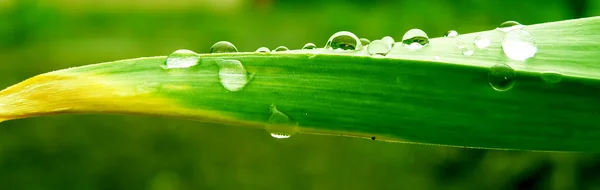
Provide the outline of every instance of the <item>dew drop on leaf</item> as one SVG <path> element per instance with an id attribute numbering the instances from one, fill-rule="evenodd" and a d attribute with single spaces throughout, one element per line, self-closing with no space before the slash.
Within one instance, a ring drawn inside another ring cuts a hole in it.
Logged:
<path id="1" fill-rule="evenodd" d="M 373 40 L 367 47 L 367 52 L 371 55 L 383 55 L 383 56 L 387 55 L 390 51 L 390 45 L 382 40 Z"/>
<path id="2" fill-rule="evenodd" d="M 273 51 L 273 52 L 277 52 L 288 51 L 289 49 L 287 47 L 283 46 L 280 46 L 276 47 Z"/>
<path id="3" fill-rule="evenodd" d="M 341 31 L 332 35 L 329 39 L 326 44 L 325 49 L 334 50 L 358 50 L 362 49 L 362 45 L 361 42 L 356 35 L 350 32 L 346 31 Z"/>
<path id="4" fill-rule="evenodd" d="M 392 45 L 396 42 L 395 41 L 391 36 L 386 36 L 381 39 L 381 40 L 386 43 L 390 46 L 394 46 Z"/>
<path id="5" fill-rule="evenodd" d="M 514 86 L 515 80 L 515 72 L 509 65 L 503 64 L 497 64 L 491 67 L 488 75 L 490 87 L 491 86 L 494 90 L 499 91 L 505 91 L 509 90 Z"/>
<path id="6" fill-rule="evenodd" d="M 444 37 L 453 38 L 455 38 L 459 36 L 459 33 L 457 31 L 453 30 L 450 30 L 444 34 Z"/>
<path id="7" fill-rule="evenodd" d="M 429 39 L 426 33 L 423 31 L 419 29 L 411 29 L 404 34 L 402 40 L 402 44 L 403 42 L 404 46 L 410 49 L 420 49 L 420 48 L 429 44 Z"/>
<path id="8" fill-rule="evenodd" d="M 191 67 L 198 64 L 200 60 L 200 55 L 194 52 L 189 50 L 181 49 L 182 50 L 177 50 L 169 55 L 166 60 L 165 62 L 164 69 L 182 68 L 186 68 Z"/>
<path id="9" fill-rule="evenodd" d="M 231 43 L 227 41 L 219 41 L 212 46 L 210 50 L 210 53 L 231 53 L 238 52 L 237 48 Z"/>
<path id="10" fill-rule="evenodd" d="M 221 60 L 218 62 L 219 70 L 219 77 L 221 85 L 226 89 L 233 92 L 241 90 L 249 83 L 252 77 L 245 69 L 240 61 L 236 60 Z"/>
<path id="11" fill-rule="evenodd" d="M 504 22 L 497 27 L 496 30 L 504 32 L 509 32 L 516 29 L 522 29 L 524 26 L 519 23 L 515 21 L 507 21 L 505 22 Z"/>
<path id="12" fill-rule="evenodd" d="M 269 48 L 265 47 L 261 47 L 257 49 L 256 52 L 261 53 L 265 53 L 270 52 Z"/>
<path id="13" fill-rule="evenodd" d="M 549 72 L 544 72 L 541 74 L 541 78 L 548 83 L 549 83 L 553 84 L 558 83 L 562 81 L 562 74 L 561 74 L 557 72 L 551 71 L 547 71 Z"/>
<path id="14" fill-rule="evenodd" d="M 363 46 L 368 45 L 372 42 L 368 39 L 366 38 L 361 38 L 359 39 L 361 43 Z"/>
<path id="15" fill-rule="evenodd" d="M 472 56 L 474 53 L 474 51 L 470 49 L 466 48 L 462 48 L 464 49 L 460 49 L 462 50 L 462 54 L 465 56 Z"/>
<path id="16" fill-rule="evenodd" d="M 309 43 L 305 44 L 302 48 L 304 50 L 313 50 L 317 48 L 315 44 L 313 43 Z"/>
<path id="17" fill-rule="evenodd" d="M 490 46 L 491 45 L 491 41 L 489 37 L 483 33 L 475 38 L 473 42 L 477 48 L 484 49 Z"/>
<path id="18" fill-rule="evenodd" d="M 534 56 L 537 52 L 537 45 L 535 44 L 535 40 L 533 36 L 528 32 L 524 30 L 514 30 L 507 33 L 502 43 L 502 48 L 506 56 L 514 60 L 523 61 Z"/>
<path id="19" fill-rule="evenodd" d="M 284 139 L 290 137 L 298 132 L 298 124 L 294 121 L 287 115 L 277 109 L 275 105 L 271 105 L 270 108 L 271 115 L 269 118 L 268 123 L 265 127 L 265 129 L 272 137 L 280 139 Z"/>

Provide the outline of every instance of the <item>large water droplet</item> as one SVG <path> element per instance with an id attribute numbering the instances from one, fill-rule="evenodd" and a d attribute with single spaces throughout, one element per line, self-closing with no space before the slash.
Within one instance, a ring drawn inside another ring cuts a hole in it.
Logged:
<path id="1" fill-rule="evenodd" d="M 245 69 L 240 61 L 236 60 L 222 60 L 218 62 L 219 68 L 219 76 L 222 86 L 226 89 L 230 91 L 238 91 L 244 88 L 250 81 L 252 77 Z"/>
<path id="2" fill-rule="evenodd" d="M 210 50 L 210 53 L 229 53 L 238 52 L 237 48 L 231 43 L 227 41 L 219 41 L 212 46 Z"/>
<path id="3" fill-rule="evenodd" d="M 364 46 L 370 44 L 371 42 L 369 39 L 365 38 L 361 38 L 359 39 L 362 45 Z"/>
<path id="4" fill-rule="evenodd" d="M 272 137 L 281 139 L 286 138 L 288 138 L 293 135 L 297 133 L 299 129 L 297 123 L 294 121 L 288 116 L 282 112 L 277 109 L 275 105 L 271 105 L 270 107 L 271 115 L 269 118 L 268 124 L 266 125 L 265 130 L 270 133 Z"/>
<path id="5" fill-rule="evenodd" d="M 450 30 L 444 34 L 444 37 L 453 38 L 455 38 L 459 36 L 459 33 L 457 31 L 453 30 Z"/>
<path id="6" fill-rule="evenodd" d="M 332 35 L 329 39 L 325 47 L 326 49 L 335 50 L 357 50 L 362 49 L 361 41 L 360 41 L 356 35 L 350 32 L 345 31 L 341 31 Z"/>
<path id="7" fill-rule="evenodd" d="M 395 42 L 395 40 L 390 36 L 386 36 L 381 39 L 381 40 L 391 46 L 393 46 Z"/>
<path id="8" fill-rule="evenodd" d="M 312 50 L 317 48 L 315 44 L 313 43 L 308 43 L 304 45 L 302 49 L 305 50 Z"/>
<path id="9" fill-rule="evenodd" d="M 488 75 L 489 80 L 489 84 L 497 91 L 505 91 L 509 90 L 514 86 L 515 80 L 515 71 L 509 66 L 505 64 L 497 64 L 493 66 L 492 66 Z"/>
<path id="10" fill-rule="evenodd" d="M 263 53 L 265 53 L 270 52 L 269 48 L 265 47 L 261 47 L 257 49 L 256 52 Z"/>
<path id="11" fill-rule="evenodd" d="M 405 33 L 402 39 L 402 43 L 407 47 L 410 49 L 418 49 L 429 44 L 429 39 L 426 33 L 423 31 L 419 29 L 411 29 Z"/>
<path id="12" fill-rule="evenodd" d="M 199 54 L 189 50 L 181 49 L 182 50 L 177 50 L 169 55 L 166 60 L 165 62 L 164 69 L 183 68 L 187 68 L 195 65 L 199 63 L 200 59 L 200 58 Z"/>
<path id="13" fill-rule="evenodd" d="M 509 58 L 514 60 L 523 61 L 534 56 L 537 52 L 537 45 L 535 44 L 535 40 L 533 36 L 528 32 L 524 30 L 514 30 L 507 33 L 502 43 L 502 48 L 504 52 Z"/>
<path id="14" fill-rule="evenodd" d="M 390 45 L 382 40 L 373 40 L 367 47 L 367 52 L 371 55 L 382 55 L 384 56 L 389 53 L 390 49 Z"/>
<path id="15" fill-rule="evenodd" d="M 481 49 L 484 49 L 490 46 L 491 45 L 491 41 L 489 37 L 483 33 L 475 38 L 474 43 L 476 46 L 477 47 Z"/>
<path id="16" fill-rule="evenodd" d="M 288 51 L 289 49 L 287 47 L 283 46 L 279 46 L 273 50 L 273 52 L 277 52 Z"/>
<path id="17" fill-rule="evenodd" d="M 519 23 L 515 21 L 507 21 L 499 25 L 496 29 L 497 30 L 504 32 L 509 32 L 516 29 L 522 29 L 524 26 Z"/>
<path id="18" fill-rule="evenodd" d="M 562 79 L 563 75 L 557 72 L 551 71 L 547 71 L 549 72 L 544 72 L 541 74 L 541 78 L 545 81 L 552 84 L 558 83 L 563 80 Z"/>

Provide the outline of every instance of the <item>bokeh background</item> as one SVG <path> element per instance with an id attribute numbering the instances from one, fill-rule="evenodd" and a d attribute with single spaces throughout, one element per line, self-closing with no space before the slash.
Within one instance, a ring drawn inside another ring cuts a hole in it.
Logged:
<path id="1" fill-rule="evenodd" d="M 503 189 L 600 189 L 600 154 L 586 154 L 480 150 L 390 143 L 342 137 L 298 135 L 286 140 L 274 139 L 261 130 L 165 118 L 117 115 L 63 115 L 17 120 L 0 123 L 0 190 L 43 190 L 47 189 L 118 190 L 259 189 L 270 190 L 393 189 L 484 189 L 488 190 Z M 296 49 L 310 41 L 322 47 L 331 34 L 343 30 L 351 31 L 361 37 L 377 39 L 387 35 L 400 39 L 405 31 L 412 28 L 424 29 L 431 37 L 441 36 L 450 29 L 465 33 L 491 29 L 507 19 L 529 24 L 600 15 L 600 1 L 596 0 L 350 0 L 51 0 L 0 0 L 0 89 L 35 75 L 63 68 L 136 57 L 166 55 L 177 49 L 189 49 L 199 52 L 207 52 L 212 44 L 221 40 L 231 41 L 242 51 L 253 51 L 262 45 L 271 48 L 281 45 Z"/>

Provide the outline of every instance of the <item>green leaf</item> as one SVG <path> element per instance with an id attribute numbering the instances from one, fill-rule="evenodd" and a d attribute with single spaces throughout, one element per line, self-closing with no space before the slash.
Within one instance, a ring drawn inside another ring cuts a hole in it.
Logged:
<path id="1" fill-rule="evenodd" d="M 391 141 L 482 148 L 554 151 L 600 151 L 600 64 L 596 63 L 600 55 L 600 17 L 589 18 L 526 26 L 522 29 L 532 34 L 537 45 L 537 55 L 524 61 L 514 61 L 505 56 L 501 44 L 506 32 L 494 30 L 462 35 L 457 38 L 432 38 L 429 45 L 417 50 L 410 50 L 397 42 L 386 57 L 369 56 L 365 50 L 338 52 L 322 49 L 307 51 L 298 50 L 268 53 L 229 53 L 192 55 L 201 59 L 189 68 L 165 68 L 166 56 L 125 60 L 67 69 L 39 75 L 0 92 L 0 120 L 4 120 L 62 113 L 118 113 L 159 115 L 266 129 L 278 137 L 300 133 L 351 136 Z M 480 49 L 471 44 L 480 34 L 492 41 L 488 48 Z M 504 85 L 506 91 L 498 91 L 490 86 L 490 81 Z M 473 50 L 474 54 L 470 56 L 463 55 L 464 49 L 457 48 L 457 44 Z M 514 74 L 505 67 L 490 68 L 499 64 L 507 64 L 514 70 Z"/>

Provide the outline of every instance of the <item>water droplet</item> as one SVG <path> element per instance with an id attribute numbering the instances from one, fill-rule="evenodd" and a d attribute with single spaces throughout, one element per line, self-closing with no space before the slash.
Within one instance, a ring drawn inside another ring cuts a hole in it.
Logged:
<path id="1" fill-rule="evenodd" d="M 547 71 L 549 72 L 543 72 L 541 75 L 542 79 L 547 82 L 552 84 L 559 83 L 562 79 L 563 76 L 560 73 L 552 71 Z"/>
<path id="2" fill-rule="evenodd" d="M 497 64 L 493 66 L 492 66 L 488 75 L 489 81 L 489 83 L 495 91 L 505 91 L 509 90 L 514 86 L 515 80 L 515 71 L 509 66 L 505 64 Z"/>
<path id="3" fill-rule="evenodd" d="M 455 38 L 459 36 L 459 33 L 458 32 L 454 30 L 451 30 L 447 32 L 444 34 L 444 37 L 453 38 Z"/>
<path id="4" fill-rule="evenodd" d="M 166 60 L 165 62 L 164 69 L 183 68 L 187 68 L 195 65 L 199 63 L 200 59 L 200 58 L 199 54 L 189 50 L 181 49 L 182 50 L 177 50 L 169 55 Z"/>
<path id="5" fill-rule="evenodd" d="M 240 61 L 236 60 L 222 60 L 218 62 L 219 68 L 219 76 L 222 86 L 226 89 L 230 91 L 238 91 L 242 89 L 249 83 L 252 78 L 249 74 L 245 69 Z"/>
<path id="6" fill-rule="evenodd" d="M 491 45 L 491 41 L 490 38 L 483 34 L 481 34 L 475 38 L 474 43 L 478 48 L 483 49 L 484 49 L 490 46 Z"/>
<path id="7" fill-rule="evenodd" d="M 382 40 L 373 40 L 367 47 L 367 52 L 371 55 L 382 55 L 384 56 L 389 53 L 390 49 L 390 45 Z"/>
<path id="8" fill-rule="evenodd" d="M 466 56 L 472 56 L 474 53 L 474 51 L 470 49 L 467 48 L 463 48 L 462 50 L 462 54 Z"/>
<path id="9" fill-rule="evenodd" d="M 359 39 L 361 43 L 363 46 L 368 45 L 372 42 L 368 39 L 366 38 L 361 38 Z"/>
<path id="10" fill-rule="evenodd" d="M 281 139 L 284 138 L 288 138 L 293 135 L 297 133 L 299 129 L 297 123 L 293 121 L 290 117 L 285 114 L 277 109 L 275 105 L 271 105 L 270 107 L 271 115 L 269 119 L 268 123 L 265 128 L 266 131 L 270 133 L 272 137 Z"/>
<path id="11" fill-rule="evenodd" d="M 537 52 L 537 48 L 534 37 L 528 32 L 524 30 L 514 30 L 507 33 L 502 43 L 502 48 L 504 52 L 509 58 L 514 60 L 523 61 L 534 56 Z"/>
<path id="12" fill-rule="evenodd" d="M 376 138 L 377 137 L 373 136 L 372 135 L 371 140 L 376 140 Z"/>
<path id="13" fill-rule="evenodd" d="M 325 47 L 326 49 L 335 50 L 357 50 L 362 49 L 362 45 L 361 42 L 356 35 L 350 32 L 345 31 L 341 31 L 332 35 L 329 39 Z"/>
<path id="14" fill-rule="evenodd" d="M 386 36 L 381 39 L 381 40 L 391 46 L 393 46 L 395 42 L 395 40 L 390 36 Z"/>
<path id="15" fill-rule="evenodd" d="M 439 61 L 440 61 L 440 57 L 438 56 L 434 56 L 434 60 Z"/>
<path id="16" fill-rule="evenodd" d="M 524 26 L 519 23 L 515 21 L 507 21 L 499 25 L 496 29 L 497 30 L 504 32 L 509 32 L 516 29 L 522 29 Z"/>
<path id="17" fill-rule="evenodd" d="M 273 50 L 273 52 L 277 52 L 288 51 L 289 49 L 287 47 L 283 46 L 279 46 Z"/>
<path id="18" fill-rule="evenodd" d="M 317 48 L 315 44 L 313 43 L 308 43 L 304 45 L 302 49 L 305 50 L 312 50 Z"/>
<path id="19" fill-rule="evenodd" d="M 238 52 L 237 48 L 231 43 L 227 41 L 219 41 L 212 46 L 210 50 L 210 53 L 229 53 Z"/>
<path id="20" fill-rule="evenodd" d="M 265 53 L 270 52 L 269 48 L 265 47 L 261 47 L 257 49 L 256 52 L 263 53 Z"/>
<path id="21" fill-rule="evenodd" d="M 429 39 L 426 33 L 423 31 L 419 29 L 411 29 L 405 33 L 402 39 L 402 43 L 407 47 L 410 49 L 418 49 L 429 44 Z"/>

